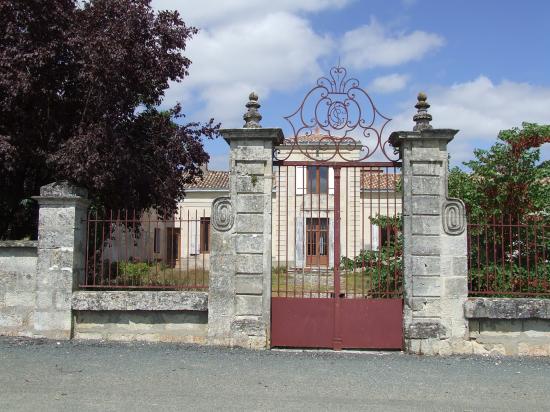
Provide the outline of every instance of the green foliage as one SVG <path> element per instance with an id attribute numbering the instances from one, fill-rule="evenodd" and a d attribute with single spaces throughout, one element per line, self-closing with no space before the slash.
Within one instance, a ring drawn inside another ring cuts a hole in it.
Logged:
<path id="1" fill-rule="evenodd" d="M 463 200 L 467 208 L 470 223 L 480 223 L 489 221 L 493 216 L 511 215 L 523 217 L 535 215 L 547 218 L 550 216 L 550 161 L 540 162 L 540 145 L 550 141 L 550 126 L 523 122 L 522 128 L 516 128 L 500 131 L 497 142 L 488 150 L 477 149 L 473 152 L 476 159 L 463 163 L 471 170 L 470 174 L 455 167 L 449 171 L 449 195 Z"/>
<path id="2" fill-rule="evenodd" d="M 546 265 L 542 264 L 528 269 L 515 263 L 511 264 L 505 263 L 500 265 L 490 265 L 471 269 L 469 276 L 471 295 L 483 295 L 482 291 L 497 291 L 500 293 L 492 296 L 505 297 L 512 297 L 516 294 L 521 293 L 528 293 L 532 294 L 541 293 L 548 293 L 550 290 L 550 268 Z"/>
<path id="3" fill-rule="evenodd" d="M 1 0 L 0 6 L 0 173 L 0 238 L 19 239 L 27 236 L 36 237 L 37 205 L 31 199 L 43 185 L 62 180 L 87 188 L 92 203 L 114 209 L 154 209 L 162 214 L 175 212 L 178 201 L 185 196 L 184 186 L 202 175 L 200 168 L 209 158 L 203 146 L 203 137 L 217 137 L 219 126 L 212 120 L 202 123 L 182 121 L 184 116 L 179 104 L 166 111 L 157 110 L 170 83 L 186 79 L 191 62 L 184 54 L 185 48 L 198 29 L 186 25 L 177 12 L 155 10 L 149 0 L 32 0 Z"/>
<path id="4" fill-rule="evenodd" d="M 118 263 L 119 269 L 119 274 L 125 277 L 134 281 L 140 281 L 149 275 L 152 265 L 145 262 L 127 262 L 123 261 Z"/>
<path id="5" fill-rule="evenodd" d="M 487 150 L 474 150 L 475 159 L 464 163 L 472 172 L 466 172 L 456 167 L 449 171 L 449 195 L 463 200 L 467 208 L 470 238 L 470 264 L 469 277 L 471 294 L 482 294 L 489 292 L 497 292 L 499 296 L 510 296 L 520 293 L 536 294 L 550 291 L 550 268 L 542 258 L 550 249 L 550 242 L 543 235 L 543 225 L 550 225 L 550 161 L 540 162 L 540 145 L 550 142 L 550 126 L 523 122 L 522 127 L 500 131 L 497 142 Z"/>
<path id="6" fill-rule="evenodd" d="M 396 292 L 402 290 L 402 261 L 403 249 L 402 220 L 401 216 L 388 216 L 379 215 L 369 218 L 373 224 L 386 229 L 389 235 L 386 243 L 380 245 L 379 250 L 368 250 L 362 249 L 357 256 L 350 258 L 343 256 L 341 259 L 341 269 L 347 272 L 360 272 L 365 277 L 370 289 L 370 294 L 377 297 L 387 297 L 391 296 Z"/>

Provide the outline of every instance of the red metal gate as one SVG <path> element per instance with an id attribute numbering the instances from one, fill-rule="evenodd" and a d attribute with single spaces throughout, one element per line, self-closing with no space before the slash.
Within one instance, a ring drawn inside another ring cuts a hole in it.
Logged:
<path id="1" fill-rule="evenodd" d="M 294 135 L 274 152 L 273 246 L 272 302 L 271 309 L 271 347 L 401 349 L 403 308 L 402 289 L 402 257 L 400 171 L 401 164 L 388 153 L 390 147 L 382 138 L 382 132 L 389 119 L 380 114 L 357 80 L 347 78 L 345 69 L 335 66 L 328 77 L 321 78 L 294 113 L 286 118 L 291 126 Z M 375 153 L 383 160 L 376 162 Z M 361 103 L 366 104 L 370 111 L 364 109 Z"/>

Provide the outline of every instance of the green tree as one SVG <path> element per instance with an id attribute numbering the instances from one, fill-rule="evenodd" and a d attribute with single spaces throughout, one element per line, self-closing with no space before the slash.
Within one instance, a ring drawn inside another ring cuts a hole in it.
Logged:
<path id="1" fill-rule="evenodd" d="M 149 0 L 1 0 L 0 8 L 0 238 L 20 238 L 34 234 L 36 222 L 36 205 L 29 197 L 38 194 L 40 186 L 56 180 L 66 180 L 87 188 L 94 204 L 116 209 L 142 209 L 153 208 L 163 214 L 174 210 L 178 200 L 184 196 L 183 185 L 201 173 L 200 166 L 209 160 L 201 140 L 203 136 L 215 137 L 219 126 L 212 121 L 179 125 L 174 120 L 183 116 L 179 105 L 163 113 L 155 108 L 161 103 L 169 82 L 181 82 L 187 75 L 191 62 L 183 53 L 188 42 L 197 32 L 196 28 L 187 26 L 176 11 L 153 11 Z"/>
<path id="2" fill-rule="evenodd" d="M 464 163 L 472 172 L 466 172 L 457 167 L 450 170 L 449 177 L 449 195 L 463 200 L 466 205 L 470 223 L 479 223 L 486 222 L 494 217 L 500 218 L 504 216 L 510 217 L 514 220 L 535 215 L 545 219 L 550 217 L 550 161 L 540 162 L 540 146 L 550 141 L 550 126 L 523 122 L 522 128 L 515 128 L 501 131 L 498 136 L 498 141 L 488 150 L 476 149 L 474 153 L 475 159 Z"/>
<path id="3" fill-rule="evenodd" d="M 500 131 L 497 142 L 487 150 L 474 150 L 475 159 L 464 163 L 471 171 L 467 172 L 455 167 L 449 171 L 449 195 L 464 200 L 467 209 L 470 260 L 469 281 L 471 294 L 497 293 L 501 296 L 516 296 L 520 294 L 536 295 L 550 292 L 550 267 L 544 259 L 550 249 L 550 239 L 545 232 L 550 220 L 550 161 L 540 161 L 540 146 L 550 141 L 550 127 L 531 123 L 523 123 L 522 127 Z"/>

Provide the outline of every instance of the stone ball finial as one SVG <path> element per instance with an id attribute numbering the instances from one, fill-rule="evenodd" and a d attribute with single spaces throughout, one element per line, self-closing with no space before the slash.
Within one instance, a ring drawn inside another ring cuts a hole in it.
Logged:
<path id="1" fill-rule="evenodd" d="M 432 127 L 430 123 L 432 116 L 426 111 L 430 108 L 430 104 L 427 101 L 427 95 L 423 92 L 419 92 L 417 98 L 417 102 L 415 106 L 417 113 L 412 117 L 416 124 L 413 128 L 414 131 L 420 131 L 426 129 L 431 129 Z"/>
<path id="2" fill-rule="evenodd" d="M 242 116 L 245 121 L 244 128 L 261 128 L 260 122 L 262 117 L 258 110 L 262 106 L 258 102 L 258 96 L 254 91 L 249 94 L 249 101 L 245 106 L 248 108 L 247 112 Z"/>

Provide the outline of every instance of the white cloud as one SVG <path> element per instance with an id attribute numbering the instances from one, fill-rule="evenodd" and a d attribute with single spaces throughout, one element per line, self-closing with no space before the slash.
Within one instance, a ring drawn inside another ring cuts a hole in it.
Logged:
<path id="1" fill-rule="evenodd" d="M 223 122 L 225 126 L 241 126 L 240 121 L 248 94 L 254 89 L 263 100 L 274 90 L 286 90 L 315 77 L 321 72 L 317 59 L 331 52 L 333 42 L 330 38 L 316 34 L 306 19 L 284 12 L 276 12 L 255 19 L 253 23 L 247 22 L 221 25 L 202 30 L 189 44 L 186 54 L 193 62 L 190 71 L 190 76 L 180 84 L 172 84 L 166 95 L 165 104 L 170 105 L 178 100 L 200 102 L 204 109 L 199 113 L 205 117 L 213 117 Z"/>
<path id="2" fill-rule="evenodd" d="M 521 83 L 504 80 L 499 83 L 495 83 L 486 76 L 480 76 L 472 81 L 455 84 L 449 87 L 436 86 L 428 88 L 428 101 L 432 106 L 429 110 L 433 117 L 432 125 L 437 128 L 452 128 L 460 130 L 450 147 L 451 156 L 455 163 L 471 159 L 473 148 L 490 145 L 495 141 L 500 130 L 521 126 L 522 121 L 550 124 L 550 87 L 537 86 L 527 83 Z M 411 130 L 413 124 L 412 117 L 415 111 L 414 107 L 414 101 L 411 101 L 409 107 L 392 120 L 391 130 Z M 548 158 L 549 150 L 545 147 L 542 154 Z"/>
<path id="3" fill-rule="evenodd" d="M 387 75 L 378 77 L 374 79 L 370 85 L 369 90 L 380 93 L 390 93 L 398 91 L 403 89 L 407 84 L 409 79 L 408 75 L 394 73 Z"/>
<path id="4" fill-rule="evenodd" d="M 412 61 L 418 60 L 426 54 L 443 46 L 445 42 L 444 38 L 438 34 L 421 31 L 414 31 L 410 33 L 399 32 L 395 33 L 390 31 L 379 23 L 372 17 L 370 23 L 345 33 L 341 42 L 344 64 L 356 69 L 366 69 L 376 67 L 383 67 L 394 66 Z"/>
<path id="5" fill-rule="evenodd" d="M 250 28 L 256 24 L 256 18 L 279 12 L 287 12 L 291 13 L 302 12 L 315 12 L 327 9 L 341 8 L 350 3 L 350 0 L 257 0 L 252 1 L 247 0 L 152 0 L 153 7 L 157 9 L 178 10 L 187 23 L 201 27 L 207 25 L 233 23 L 237 21 L 245 21 Z"/>

